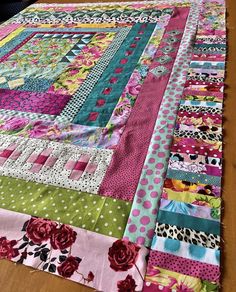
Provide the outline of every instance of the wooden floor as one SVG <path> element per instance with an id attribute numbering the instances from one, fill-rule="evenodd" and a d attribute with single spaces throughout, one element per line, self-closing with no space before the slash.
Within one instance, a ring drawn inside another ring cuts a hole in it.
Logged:
<path id="1" fill-rule="evenodd" d="M 222 264 L 222 287 L 221 291 L 226 292 L 232 292 L 236 291 L 236 270 L 235 266 L 236 258 L 236 185 L 234 186 L 236 182 L 236 0 L 226 0 L 227 6 L 228 50 L 227 76 L 226 81 L 227 88 L 226 91 L 224 117 L 224 140 L 225 144 L 224 151 L 224 172 L 223 195 L 224 204 L 223 215 L 223 237 L 224 241 L 223 245 Z M 16 265 L 3 259 L 0 263 L 0 292 L 85 292 L 94 291 L 90 289 L 78 284 L 44 272 L 34 270 L 22 265 Z M 42 0 L 38 2 L 81 2 L 74 0 L 63 1 L 57 0 Z M 91 0 L 89 2 L 97 2 Z"/>

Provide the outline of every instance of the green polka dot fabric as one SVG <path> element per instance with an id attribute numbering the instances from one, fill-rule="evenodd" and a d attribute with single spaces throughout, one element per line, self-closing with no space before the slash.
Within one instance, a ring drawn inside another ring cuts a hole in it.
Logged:
<path id="1" fill-rule="evenodd" d="M 103 292 L 202 291 L 209 292 L 218 291 L 220 279 L 221 229 L 222 123 L 226 50 L 225 9 L 224 0 L 161 0 L 153 1 L 115 3 L 57 4 L 33 4 L 0 26 L 0 259 L 7 259 L 84 284 Z"/>
<path id="2" fill-rule="evenodd" d="M 118 238 L 122 237 L 131 207 L 131 203 L 123 201 L 82 192 L 78 192 L 70 190 L 37 183 L 37 184 L 18 179 L 3 177 L 1 177 L 0 194 L 1 194 L 0 203 L 0 207 L 6 209 L 22 213 L 31 214 L 39 217 L 48 218 L 67 224 L 69 224 L 106 235 L 114 236 Z"/>

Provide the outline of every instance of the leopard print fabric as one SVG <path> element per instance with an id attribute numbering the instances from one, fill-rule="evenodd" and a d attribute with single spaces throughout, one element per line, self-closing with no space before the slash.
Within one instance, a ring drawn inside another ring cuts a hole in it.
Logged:
<path id="1" fill-rule="evenodd" d="M 191 131 L 175 130 L 174 132 L 174 136 L 184 138 L 192 138 L 201 140 L 212 141 L 222 141 L 222 134 L 209 133 L 205 132 Z"/>
<path id="2" fill-rule="evenodd" d="M 197 72 L 195 76 L 188 76 L 187 79 L 188 80 L 200 81 L 211 82 L 217 83 L 218 82 L 223 82 L 224 80 L 224 78 L 222 77 L 214 77 L 208 76 L 210 75 L 206 73 L 202 73 L 201 75 L 198 73 Z"/>
<path id="3" fill-rule="evenodd" d="M 197 231 L 189 228 L 178 227 L 178 226 L 161 223 L 157 223 L 156 226 L 155 232 L 157 236 L 159 236 L 177 240 L 186 242 L 192 244 L 201 246 L 213 249 L 219 249 L 220 247 L 220 236 L 218 235 L 209 234 L 201 231 Z"/>
<path id="4" fill-rule="evenodd" d="M 189 112 L 202 113 L 217 114 L 222 115 L 222 109 L 214 107 L 208 107 L 196 106 L 192 106 L 180 105 L 179 110 L 180 111 L 185 112 L 183 111 Z"/>

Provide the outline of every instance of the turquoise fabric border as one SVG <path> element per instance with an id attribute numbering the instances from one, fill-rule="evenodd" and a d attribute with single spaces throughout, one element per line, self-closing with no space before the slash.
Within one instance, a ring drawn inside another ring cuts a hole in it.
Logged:
<path id="1" fill-rule="evenodd" d="M 216 176 L 212 176 L 204 174 L 192 173 L 179 170 L 173 170 L 169 168 L 167 172 L 167 178 L 182 180 L 194 183 L 211 184 L 209 185 L 221 186 L 221 177 Z"/>
<path id="2" fill-rule="evenodd" d="M 167 224 L 174 225 L 181 227 L 189 228 L 200 231 L 203 231 L 207 233 L 211 233 L 216 235 L 220 235 L 220 223 L 216 221 L 195 217 L 183 214 L 176 213 L 160 210 L 159 211 L 157 219 L 158 222 Z"/>

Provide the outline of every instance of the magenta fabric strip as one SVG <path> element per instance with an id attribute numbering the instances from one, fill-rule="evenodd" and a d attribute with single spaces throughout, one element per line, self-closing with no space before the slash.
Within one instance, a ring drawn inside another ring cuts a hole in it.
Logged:
<path id="1" fill-rule="evenodd" d="M 221 169 L 217 167 L 206 165 L 206 171 L 205 173 L 209 175 L 216 176 L 222 176 L 222 169 Z"/>
<path id="2" fill-rule="evenodd" d="M 63 109 L 70 99 L 72 97 L 69 95 L 53 94 L 49 93 L 33 92 L 20 91 L 4 89 L 0 89 L 0 108 L 10 110 L 38 113 L 53 115 L 59 115 Z"/>
<path id="3" fill-rule="evenodd" d="M 188 259 L 171 254 L 161 252 L 157 251 L 151 250 L 149 258 L 148 266 L 158 266 L 162 268 L 177 272 L 183 274 L 191 276 L 200 278 L 203 280 L 205 280 L 219 283 L 220 268 L 217 266 L 196 261 Z"/>
<path id="4" fill-rule="evenodd" d="M 186 87 L 190 85 L 204 85 L 210 88 L 209 89 L 210 92 L 214 90 L 212 89 L 210 89 L 214 86 L 216 88 L 220 88 L 224 86 L 224 83 L 222 82 L 210 82 L 202 81 L 198 80 L 200 81 L 192 80 L 187 80 L 185 86 L 186 84 Z M 215 89 L 214 89 L 215 91 L 217 90 Z"/>
<path id="5" fill-rule="evenodd" d="M 99 193 L 103 195 L 125 200 L 132 201 L 135 193 L 150 141 L 164 92 L 171 73 L 171 68 L 174 64 L 174 60 L 177 54 L 179 45 L 180 43 L 178 42 L 173 53 L 167 54 L 174 58 L 169 69 L 170 73 L 158 78 L 158 84 L 154 82 L 155 76 L 150 72 L 145 80 L 144 84 L 132 111 L 119 144 L 115 150 L 109 167 L 103 180 L 99 190 Z M 174 30 L 183 30 L 186 22 L 189 11 L 189 8 L 176 8 L 165 31 Z M 150 67 L 150 71 L 160 65 L 156 60 Z M 158 49 L 155 57 L 158 57 L 160 53 L 159 49 Z M 163 43 L 159 46 L 162 47 Z"/>
<path id="6" fill-rule="evenodd" d="M 203 113 L 199 112 L 197 113 L 193 112 L 181 111 L 181 112 L 179 111 L 177 116 L 180 121 L 181 119 L 181 124 L 185 124 L 187 122 L 184 122 L 183 118 L 193 118 L 197 119 L 200 118 L 204 121 L 202 122 L 207 122 L 208 117 L 209 118 L 217 124 L 221 124 L 222 122 L 222 115 L 217 114 Z"/>
<path id="7" fill-rule="evenodd" d="M 222 156 L 222 150 L 217 148 L 219 144 L 222 146 L 221 144 L 223 144 L 220 142 L 215 144 L 210 144 L 204 141 L 191 138 L 176 138 L 176 136 L 174 142 L 171 148 L 171 152 L 177 152 L 184 153 L 188 150 L 187 154 L 196 154 L 208 156 L 221 158 Z"/>

